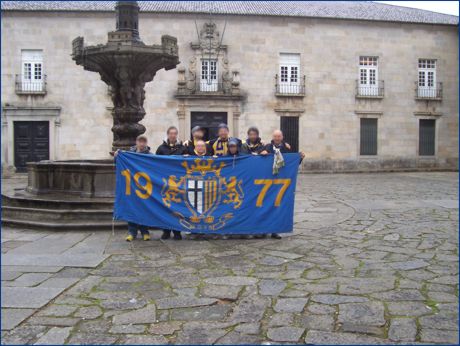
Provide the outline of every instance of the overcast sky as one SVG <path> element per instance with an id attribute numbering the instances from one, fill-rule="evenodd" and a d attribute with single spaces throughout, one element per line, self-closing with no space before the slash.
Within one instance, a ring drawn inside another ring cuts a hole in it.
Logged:
<path id="1" fill-rule="evenodd" d="M 383 3 L 400 6 L 416 8 L 442 13 L 454 15 L 458 16 L 459 12 L 459 1 L 375 1 L 378 2 Z"/>

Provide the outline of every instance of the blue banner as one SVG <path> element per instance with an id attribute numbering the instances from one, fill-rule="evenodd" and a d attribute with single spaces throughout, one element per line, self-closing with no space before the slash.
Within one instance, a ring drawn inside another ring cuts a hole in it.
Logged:
<path id="1" fill-rule="evenodd" d="M 300 154 L 284 154 L 285 166 L 281 168 L 277 175 L 272 175 L 273 155 L 263 156 L 247 156 L 214 158 L 210 157 L 201 158 L 195 157 L 146 155 L 129 152 L 121 152 L 116 159 L 116 194 L 114 212 L 115 219 L 127 221 L 156 228 L 199 233 L 226 234 L 252 234 L 292 232 L 295 188 Z"/>

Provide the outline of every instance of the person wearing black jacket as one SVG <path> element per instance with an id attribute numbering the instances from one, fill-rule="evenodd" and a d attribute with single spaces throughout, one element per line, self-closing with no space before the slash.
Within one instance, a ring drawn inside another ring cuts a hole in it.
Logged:
<path id="1" fill-rule="evenodd" d="M 160 146 L 156 149 L 156 155 L 183 155 L 187 153 L 186 147 L 182 143 L 182 142 L 178 140 L 178 131 L 176 127 L 172 126 L 167 129 L 167 137 Z"/>
<path id="2" fill-rule="evenodd" d="M 156 155 L 183 155 L 187 153 L 187 150 L 180 140 L 178 140 L 178 129 L 174 126 L 172 126 L 167 129 L 167 137 L 162 144 L 158 147 L 156 151 Z M 171 230 L 164 229 L 162 234 L 161 239 L 165 240 L 170 238 L 171 234 Z M 174 240 L 181 240 L 182 238 L 180 231 L 174 231 L 173 229 Z"/>
<path id="3" fill-rule="evenodd" d="M 204 141 L 202 140 L 197 140 L 194 147 L 193 151 L 187 155 L 194 156 L 204 157 L 207 156 L 212 156 L 212 152 L 210 152 L 208 147 Z"/>
<path id="4" fill-rule="evenodd" d="M 249 154 L 257 155 L 258 154 L 264 149 L 264 144 L 259 136 L 259 131 L 257 127 L 250 127 L 247 132 L 248 137 L 246 141 L 242 144 L 241 151 L 242 153 Z"/>
<path id="5" fill-rule="evenodd" d="M 188 154 L 193 156 L 196 144 L 199 140 L 204 140 L 204 133 L 203 129 L 199 126 L 195 126 L 191 131 L 191 139 L 184 142 L 184 146 L 186 147 L 187 153 Z M 206 147 L 206 151 L 211 155 L 212 155 L 212 149 L 210 145 L 205 143 Z"/>
<path id="6" fill-rule="evenodd" d="M 273 133 L 271 143 L 267 144 L 264 148 L 260 153 L 261 155 L 274 154 L 276 149 L 277 149 L 282 153 L 291 153 L 293 152 L 291 146 L 287 143 L 284 140 L 283 134 L 281 130 L 275 130 Z M 277 239 L 281 239 L 280 235 L 276 233 L 272 233 L 271 237 Z M 305 156 L 304 152 L 300 152 L 301 159 L 300 160 L 299 164 L 300 164 Z"/>

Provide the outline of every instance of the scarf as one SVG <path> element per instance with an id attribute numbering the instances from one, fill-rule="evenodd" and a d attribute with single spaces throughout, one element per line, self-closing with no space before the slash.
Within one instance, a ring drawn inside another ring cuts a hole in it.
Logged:
<path id="1" fill-rule="evenodd" d="M 255 143 L 251 143 L 249 139 L 246 140 L 247 145 L 250 151 L 252 152 L 256 150 L 262 145 L 261 140 L 259 137 Z"/>
<path id="2" fill-rule="evenodd" d="M 275 175 L 277 175 L 282 167 L 284 167 L 285 164 L 283 156 L 279 148 L 275 148 L 277 147 L 273 145 L 274 155 L 273 169 L 272 172 Z"/>
<path id="3" fill-rule="evenodd" d="M 193 150 L 196 155 L 197 156 L 201 156 L 199 157 L 206 156 L 207 153 L 205 152 L 203 155 L 199 154 L 195 149 Z"/>
<path id="4" fill-rule="evenodd" d="M 214 154 L 217 156 L 223 156 L 227 154 L 228 150 L 227 146 L 228 144 L 228 139 L 224 140 L 218 138 L 213 145 Z"/>

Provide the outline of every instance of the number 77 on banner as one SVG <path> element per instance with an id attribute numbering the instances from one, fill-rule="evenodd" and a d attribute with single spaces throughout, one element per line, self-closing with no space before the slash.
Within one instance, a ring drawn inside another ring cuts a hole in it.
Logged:
<path id="1" fill-rule="evenodd" d="M 274 204 L 275 207 L 280 207 L 282 199 L 286 191 L 291 183 L 291 179 L 256 179 L 254 182 L 255 185 L 263 185 L 263 186 L 258 196 L 256 203 L 256 207 L 263 207 L 263 202 L 268 191 L 272 185 L 282 185 L 276 197 Z"/>

